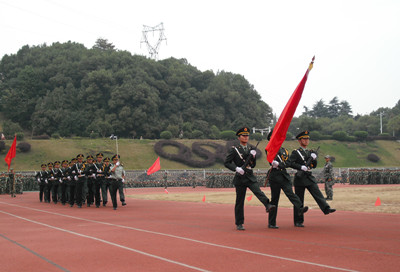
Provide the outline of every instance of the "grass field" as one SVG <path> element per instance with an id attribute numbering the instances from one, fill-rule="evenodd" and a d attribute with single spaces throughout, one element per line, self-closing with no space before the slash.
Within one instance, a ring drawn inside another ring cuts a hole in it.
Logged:
<path id="1" fill-rule="evenodd" d="M 69 138 L 67 139 L 31 140 L 23 140 L 31 144 L 31 151 L 27 153 L 18 152 L 12 163 L 12 167 L 17 171 L 27 170 L 36 170 L 40 168 L 40 164 L 58 160 L 70 159 L 82 152 L 85 156 L 89 154 L 94 155 L 101 152 L 110 157 L 116 153 L 116 141 L 108 138 L 95 139 L 79 138 Z M 400 143 L 395 141 L 377 141 L 365 143 L 359 143 L 339 142 L 331 140 L 324 141 L 311 141 L 310 148 L 316 149 L 320 145 L 320 158 L 327 154 L 335 156 L 336 160 L 333 167 L 400 167 Z M 156 140 L 118 139 L 118 150 L 126 170 L 141 170 L 149 168 L 158 157 L 154 150 L 154 145 L 158 141 Z M 161 158 L 161 169 L 190 169 L 190 167 L 181 163 Z M 265 158 L 265 154 L 264 150 L 267 144 L 267 141 L 259 143 L 259 147 L 262 157 L 257 162 L 257 168 L 264 169 L 269 167 Z M 193 142 L 199 141 L 204 142 L 213 142 L 225 146 L 227 142 L 220 140 L 176 140 L 191 148 Z M 283 146 L 287 148 L 289 152 L 298 147 L 297 141 L 286 141 Z M 371 153 L 378 155 L 381 159 L 379 162 L 375 163 L 369 161 L 365 158 Z M 6 150 L 1 151 L 1 156 L 5 156 L 12 142 L 11 140 L 6 140 Z M 172 146 L 166 146 L 165 151 L 176 154 L 178 150 Z M 223 164 L 219 162 L 208 168 L 217 169 L 224 169 Z M 7 171 L 7 166 L 4 161 L 0 165 L 0 171 Z M 215 152 L 214 148 L 207 146 L 202 146 L 213 152 Z M 191 159 L 203 160 L 193 154 Z M 324 163 L 321 158 L 318 167 L 322 167 Z M 255 145 L 255 141 L 250 142 Z"/>
<path id="2" fill-rule="evenodd" d="M 351 185 L 338 185 L 334 187 L 334 200 L 329 202 L 332 208 L 342 211 L 370 212 L 387 213 L 400 213 L 400 200 L 398 196 L 400 195 L 400 185 L 355 186 Z M 165 193 L 162 187 L 159 194 L 138 194 L 128 195 L 132 198 L 155 200 L 181 201 L 184 202 L 201 202 L 204 196 L 207 203 L 235 204 L 235 194 L 234 189 L 227 191 L 224 189 L 220 190 L 216 189 L 210 192 L 202 191 L 198 188 L 194 188 L 192 193 L 173 193 L 173 188 L 169 189 L 169 194 Z M 319 209 L 318 205 L 306 190 L 305 199 L 305 204 L 312 209 Z M 293 206 L 282 192 L 281 192 L 279 206 L 289 208 Z M 254 195 L 250 201 L 246 200 L 244 205 L 260 206 L 262 205 Z M 266 192 L 267 196 L 270 197 L 270 188 L 262 188 L 262 191 Z M 381 201 L 381 206 L 374 206 L 378 196 Z M 253 194 L 248 189 L 246 198 Z"/>

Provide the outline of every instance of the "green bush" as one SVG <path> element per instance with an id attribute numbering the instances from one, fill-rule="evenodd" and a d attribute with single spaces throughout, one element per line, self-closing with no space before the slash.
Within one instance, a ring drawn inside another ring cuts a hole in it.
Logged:
<path id="1" fill-rule="evenodd" d="M 366 140 L 368 136 L 368 132 L 366 131 L 356 131 L 353 133 L 357 140 L 358 141 L 366 141 Z"/>
<path id="2" fill-rule="evenodd" d="M 311 140 L 315 140 L 317 141 L 322 139 L 322 134 L 318 131 L 312 131 L 311 130 L 310 135 Z"/>
<path id="3" fill-rule="evenodd" d="M 91 132 L 89 136 L 91 139 L 95 139 L 100 137 L 100 134 L 97 132 Z"/>
<path id="4" fill-rule="evenodd" d="M 294 137 L 292 133 L 288 131 L 286 135 L 286 140 L 292 140 L 293 138 Z"/>
<path id="5" fill-rule="evenodd" d="M 204 135 L 202 131 L 198 130 L 194 130 L 192 133 L 192 138 L 195 139 L 200 139 L 204 138 Z"/>
<path id="6" fill-rule="evenodd" d="M 335 140 L 342 141 L 346 141 L 348 137 L 347 133 L 344 131 L 336 131 L 332 134 L 332 138 Z"/>
<path id="7" fill-rule="evenodd" d="M 166 131 L 161 132 L 160 137 L 162 139 L 167 139 L 167 140 L 172 138 L 172 133 L 170 131 L 166 130 Z"/>
<path id="8" fill-rule="evenodd" d="M 16 136 L 17 141 L 22 141 L 24 138 L 24 133 L 22 132 L 18 132 L 17 131 Z"/>
<path id="9" fill-rule="evenodd" d="M 237 138 L 236 134 L 235 132 L 231 130 L 226 130 L 228 131 L 222 131 L 220 134 L 220 138 L 224 140 L 233 140 Z"/>
<path id="10" fill-rule="evenodd" d="M 255 133 L 251 135 L 251 139 L 252 138 L 257 141 L 261 141 L 263 139 L 263 135 L 260 134 L 262 133 Z"/>
<path id="11" fill-rule="evenodd" d="M 380 160 L 379 156 L 376 155 L 376 154 L 370 153 L 372 154 L 368 154 L 367 159 L 368 160 L 372 162 L 378 162 Z"/>
<path id="12" fill-rule="evenodd" d="M 54 133 L 50 136 L 55 139 L 60 139 L 60 134 L 57 132 Z"/>
<path id="13" fill-rule="evenodd" d="M 25 142 L 21 142 L 17 144 L 17 150 L 18 148 L 21 152 L 25 153 L 30 151 L 31 147 L 31 145 L 29 143 Z"/>

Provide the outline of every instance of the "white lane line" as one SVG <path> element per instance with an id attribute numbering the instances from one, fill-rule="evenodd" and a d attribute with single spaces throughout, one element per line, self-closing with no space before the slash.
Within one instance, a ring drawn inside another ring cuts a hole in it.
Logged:
<path id="1" fill-rule="evenodd" d="M 89 222 L 127 229 L 152 234 L 173 238 L 188 241 L 206 245 L 216 247 L 233 250 L 235 251 L 244 252 L 251 254 L 283 260 L 293 262 L 305 264 L 309 265 L 341 271 L 355 272 L 358 270 L 353 270 L 339 267 L 331 266 L 317 263 L 291 258 L 268 254 L 239 248 L 228 246 L 207 242 L 189 238 L 159 232 L 142 229 L 126 226 L 119 225 L 110 223 L 93 220 L 67 215 L 46 211 L 33 208 L 26 207 L 8 203 L 0 202 L 1 203 L 22 208 L 33 210 L 40 212 L 56 215 Z"/>
<path id="2" fill-rule="evenodd" d="M 192 269 L 198 271 L 207 272 L 211 272 L 208 270 L 186 264 L 169 259 L 152 254 L 142 251 L 131 248 L 111 242 L 91 236 L 86 235 L 72 231 L 53 226 L 26 218 L 16 215 L 4 211 L 0 211 L 2 213 L 23 220 L 50 228 L 65 232 L 71 234 L 100 242 L 107 244 L 127 250 L 140 254 L 153 258 L 167 262 L 177 265 Z"/>

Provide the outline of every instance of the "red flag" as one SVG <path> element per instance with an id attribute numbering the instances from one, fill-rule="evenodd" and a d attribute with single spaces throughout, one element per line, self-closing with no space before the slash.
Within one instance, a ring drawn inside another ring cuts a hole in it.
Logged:
<path id="1" fill-rule="evenodd" d="M 381 205 L 381 201 L 379 197 L 377 197 L 377 199 L 375 203 L 375 206 L 380 206 Z"/>
<path id="2" fill-rule="evenodd" d="M 275 126 L 269 142 L 266 148 L 267 154 L 267 159 L 271 164 L 274 159 L 286 137 L 286 134 L 303 92 L 308 76 L 310 70 L 312 69 L 315 56 L 314 56 L 303 78 L 295 90 L 287 103 L 278 120 Z"/>
<path id="3" fill-rule="evenodd" d="M 204 195 L 202 199 L 202 202 L 205 202 L 206 196 Z"/>
<path id="4" fill-rule="evenodd" d="M 10 169 L 10 167 L 12 159 L 16 156 L 16 134 L 13 141 L 13 142 L 5 158 L 5 161 L 8 165 L 8 172 Z"/>
<path id="5" fill-rule="evenodd" d="M 160 170 L 161 169 L 160 164 L 160 158 L 158 157 L 156 161 L 153 164 L 147 171 L 147 175 L 151 175 L 151 174 L 156 172 Z"/>

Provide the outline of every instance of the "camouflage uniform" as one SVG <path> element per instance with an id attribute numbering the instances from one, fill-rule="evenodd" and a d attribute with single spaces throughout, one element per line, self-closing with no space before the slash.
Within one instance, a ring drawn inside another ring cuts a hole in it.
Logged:
<path id="1" fill-rule="evenodd" d="M 328 200 L 332 200 L 333 198 L 333 188 L 334 182 L 333 171 L 333 167 L 331 161 L 330 163 L 330 158 L 328 154 L 327 156 L 325 156 L 326 161 L 325 165 L 323 169 L 324 180 L 325 186 L 326 199 Z"/>

